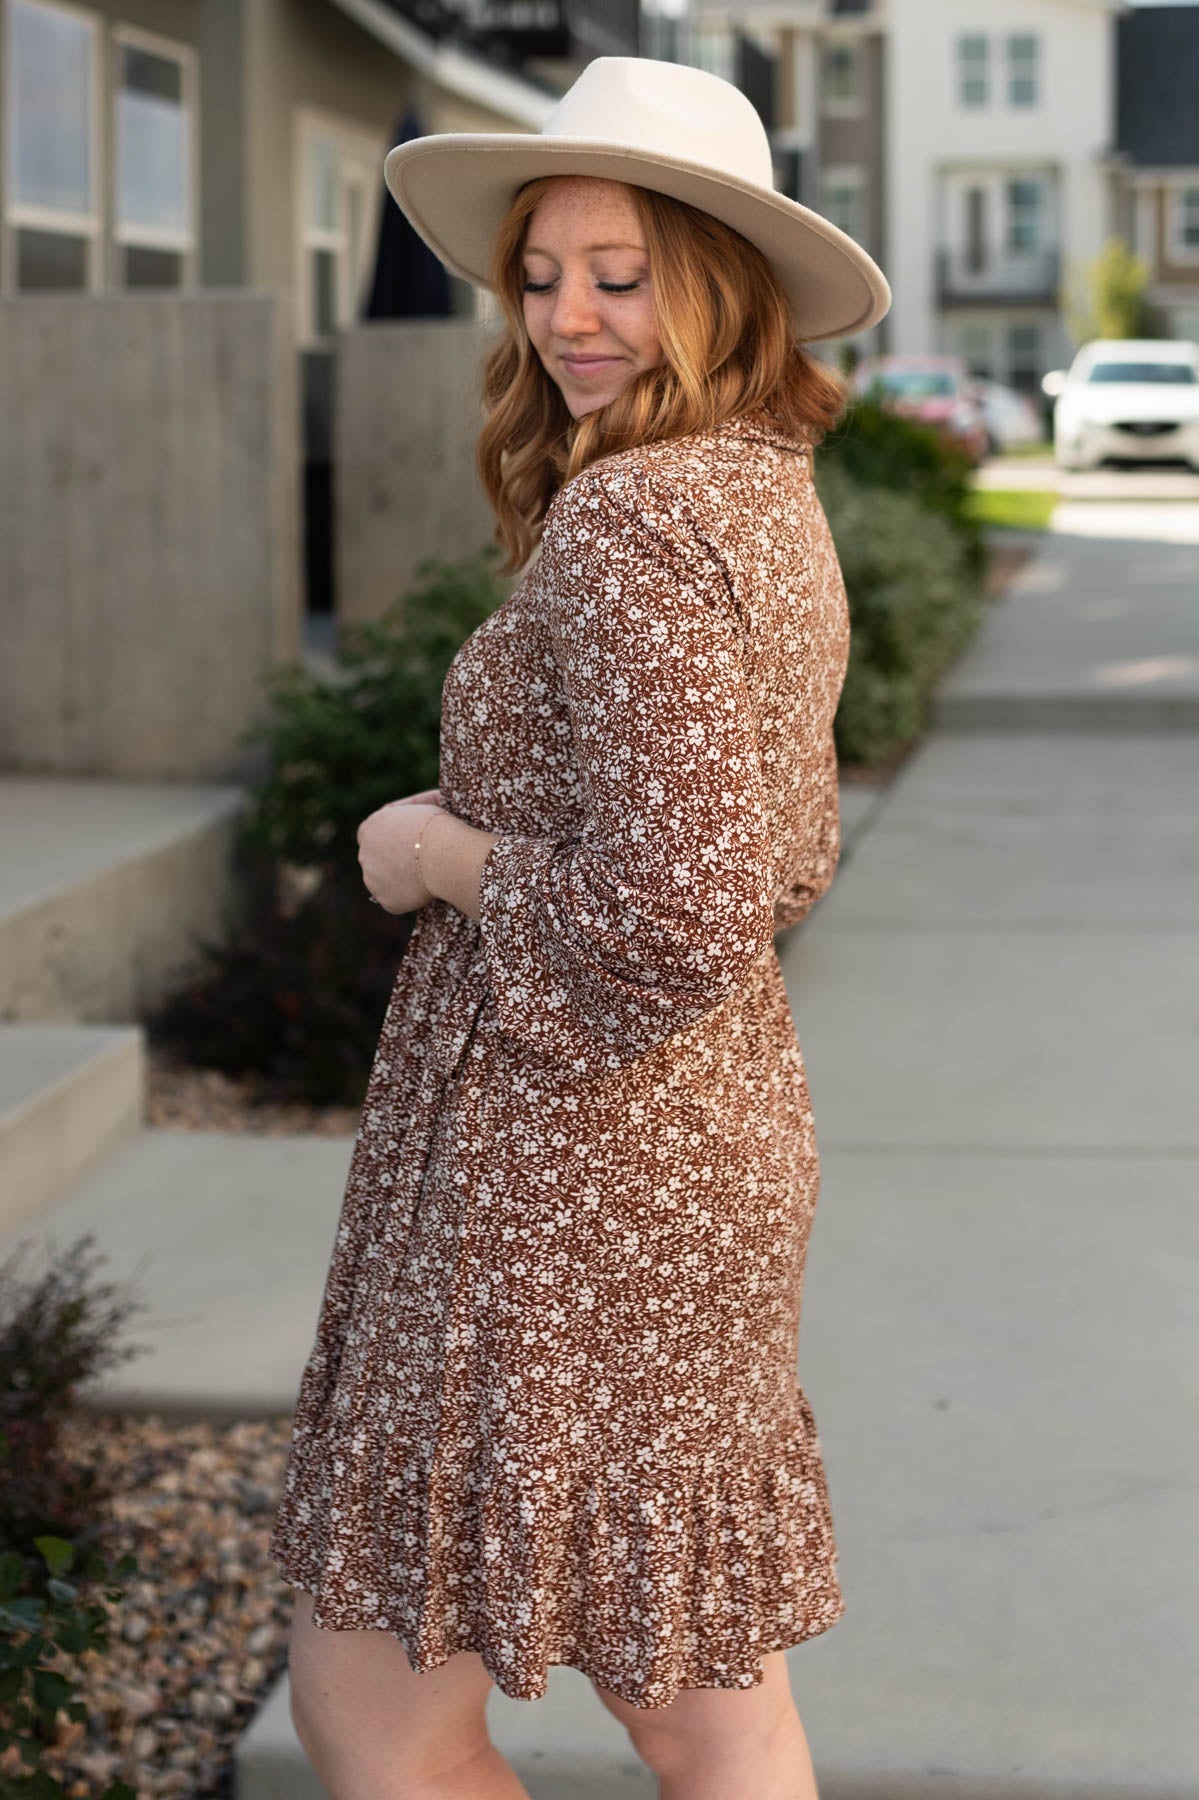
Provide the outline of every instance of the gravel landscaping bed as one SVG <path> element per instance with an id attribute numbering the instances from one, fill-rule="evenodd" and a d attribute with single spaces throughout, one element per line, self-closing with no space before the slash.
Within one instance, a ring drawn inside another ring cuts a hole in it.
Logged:
<path id="1" fill-rule="evenodd" d="M 79 1696 L 89 1709 L 86 1723 L 61 1720 L 57 1742 L 46 1750 L 43 1766 L 78 1800 L 97 1795 L 113 1779 L 125 1780 L 141 1800 L 161 1795 L 232 1796 L 232 1748 L 285 1665 L 293 1593 L 268 1560 L 267 1547 L 290 1437 L 290 1417 L 227 1424 L 171 1422 L 160 1417 L 79 1413 L 69 1420 L 63 1441 L 75 1459 L 111 1478 L 115 1497 L 101 1553 L 113 1560 L 130 1552 L 141 1566 L 126 1579 L 124 1598 L 110 1607 L 110 1647 L 78 1658 Z"/>

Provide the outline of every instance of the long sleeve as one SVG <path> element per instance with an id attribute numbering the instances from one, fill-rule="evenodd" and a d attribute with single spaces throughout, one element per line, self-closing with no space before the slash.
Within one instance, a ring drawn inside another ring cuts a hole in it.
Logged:
<path id="1" fill-rule="evenodd" d="M 626 1066 L 723 1003 L 774 939 L 771 862 L 754 710 L 746 687 L 739 627 L 726 573 L 718 557 L 690 523 L 684 502 L 658 477 L 641 469 L 614 482 L 610 471 L 578 475 L 544 545 L 551 650 L 561 674 L 583 799 L 579 834 L 557 841 L 519 834 L 501 835 L 483 863 L 479 923 L 500 1029 L 542 1056 L 588 1075 Z"/>

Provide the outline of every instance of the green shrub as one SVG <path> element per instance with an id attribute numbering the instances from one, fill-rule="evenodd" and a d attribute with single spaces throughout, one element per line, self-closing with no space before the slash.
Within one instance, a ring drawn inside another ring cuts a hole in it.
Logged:
<path id="1" fill-rule="evenodd" d="M 963 537 L 945 517 L 906 493 L 861 484 L 839 466 L 816 462 L 817 490 L 829 520 L 846 584 L 851 616 L 850 661 L 834 727 L 839 757 L 847 763 L 878 764 L 913 742 L 926 728 L 937 681 L 977 630 L 985 603 Z"/>
<path id="2" fill-rule="evenodd" d="M 218 938 L 194 940 L 204 967 L 200 976 L 149 1013 L 144 1023 L 154 1040 L 173 1046 L 192 1064 L 260 1077 L 264 1099 L 290 1098 L 316 1104 L 361 1105 L 382 1020 L 416 914 L 391 915 L 368 900 L 358 861 L 357 828 L 366 816 L 391 800 L 438 784 L 441 689 L 448 667 L 463 642 L 509 593 L 512 582 L 498 573 L 499 548 L 492 545 L 456 563 L 424 559 L 416 585 L 381 619 L 344 628 L 329 677 L 292 665 L 269 678 L 270 715 L 244 737 L 268 745 L 269 775 L 251 791 L 235 845 L 236 900 L 224 913 Z"/>
<path id="3" fill-rule="evenodd" d="M 267 743 L 271 770 L 266 780 L 250 791 L 251 807 L 244 828 L 247 843 L 279 862 L 358 873 L 356 830 L 363 818 L 395 797 L 438 785 L 440 693 L 447 669 L 460 646 L 506 596 L 509 584 L 498 574 L 499 548 L 489 544 L 478 555 L 453 563 L 425 559 L 418 568 L 419 582 L 382 619 L 343 627 L 335 654 L 333 678 L 324 678 L 296 665 L 274 672 L 268 681 L 272 714 L 245 734 L 245 741 Z"/>
<path id="4" fill-rule="evenodd" d="M 109 1614 L 98 1593 L 103 1586 L 105 1600 L 119 1601 L 124 1591 L 117 1578 L 135 1571 L 139 1565 L 132 1556 L 123 1556 L 113 1569 L 93 1551 L 83 1572 L 70 1581 L 64 1580 L 76 1561 L 76 1546 L 53 1535 L 40 1535 L 35 1542 L 43 1565 L 36 1585 L 22 1557 L 12 1552 L 0 1552 L 0 1753 L 14 1752 L 29 1772 L 22 1774 L 0 1773 L 0 1800 L 65 1800 L 69 1792 L 41 1766 L 47 1746 L 56 1742 L 59 1712 L 76 1722 L 86 1720 L 87 1710 L 71 1672 L 72 1660 L 85 1652 L 105 1651 L 109 1643 Z M 106 1786 L 99 1800 L 135 1800 L 134 1790 L 120 1780 Z"/>
<path id="5" fill-rule="evenodd" d="M 129 1315 L 146 1308 L 112 1283 L 93 1284 L 94 1269 L 106 1259 L 93 1249 L 95 1235 L 88 1232 L 62 1252 L 48 1251 L 45 1270 L 37 1279 L 24 1278 L 22 1266 L 32 1245 L 28 1238 L 19 1243 L 0 1268 L 0 1550 L 24 1554 L 37 1533 L 49 1533 L 86 1542 L 94 1536 L 109 1496 L 92 1470 L 75 1467 L 61 1448 L 62 1423 L 84 1389 L 102 1370 L 139 1353 L 146 1347 L 115 1342 Z"/>
<path id="6" fill-rule="evenodd" d="M 355 856 L 352 872 L 318 867 L 311 892 L 288 899 L 287 869 L 243 844 L 236 850 L 237 905 L 225 909 L 221 937 L 198 941 L 205 966 L 200 976 L 152 1009 L 144 1021 L 152 1041 L 170 1046 L 189 1063 L 258 1081 L 248 1103 L 288 1100 L 315 1105 L 361 1105 L 386 1006 L 417 914 L 392 915 L 369 901 Z"/>
<path id="7" fill-rule="evenodd" d="M 923 508 L 946 521 L 962 542 L 967 572 L 980 577 L 987 561 L 984 529 L 970 511 L 971 465 L 968 456 L 936 429 L 900 415 L 867 397 L 852 400 L 841 420 L 816 451 L 816 471 L 836 470 L 861 486 L 892 491 L 917 501 Z"/>

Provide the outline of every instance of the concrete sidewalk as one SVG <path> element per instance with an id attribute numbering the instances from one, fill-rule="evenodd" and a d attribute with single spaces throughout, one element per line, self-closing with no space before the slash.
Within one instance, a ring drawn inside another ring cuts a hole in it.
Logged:
<path id="1" fill-rule="evenodd" d="M 1196 1555 L 1199 1269 L 1199 869 L 1195 854 L 1199 711 L 1199 623 L 1193 551 L 1185 569 L 1174 546 L 1049 538 L 945 685 L 961 735 L 938 728 L 902 769 L 818 914 L 785 953 L 786 972 L 811 1083 L 824 1176 L 805 1284 L 801 1373 L 821 1427 L 849 1606 L 837 1629 L 791 1655 L 824 1800 L 1021 1795 L 1193 1800 L 1199 1792 L 1199 1559 Z M 1050 695 L 1074 699 L 1050 732 L 1021 729 Z M 1110 709 L 1122 703 L 1169 730 L 1139 733 Z M 1097 673 L 1142 668 L 1140 680 L 1110 681 L 1096 710 Z M 974 729 L 972 703 L 1001 731 Z M 1167 691 L 1180 703 L 1153 713 Z"/>

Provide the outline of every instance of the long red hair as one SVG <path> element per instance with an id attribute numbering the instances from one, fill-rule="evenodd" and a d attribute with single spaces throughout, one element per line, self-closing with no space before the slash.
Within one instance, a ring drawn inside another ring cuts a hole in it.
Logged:
<path id="1" fill-rule="evenodd" d="M 482 395 L 487 417 L 476 448 L 477 470 L 497 516 L 496 538 L 506 555 L 505 574 L 522 568 L 536 546 L 547 507 L 558 489 L 596 459 L 631 446 L 713 429 L 730 418 L 765 407 L 778 423 L 816 446 L 843 415 L 848 401 L 848 384 L 836 370 L 804 349 L 797 337 L 786 297 L 765 256 L 741 234 L 698 208 L 650 189 L 629 185 L 642 227 L 651 271 L 669 269 L 670 280 L 653 282 L 654 315 L 664 360 L 632 377 L 610 402 L 576 420 L 530 341 L 524 322 L 522 249 L 530 215 L 557 175 L 530 180 L 520 189 L 497 235 L 489 277 L 504 317 L 506 330 L 483 364 Z"/>

